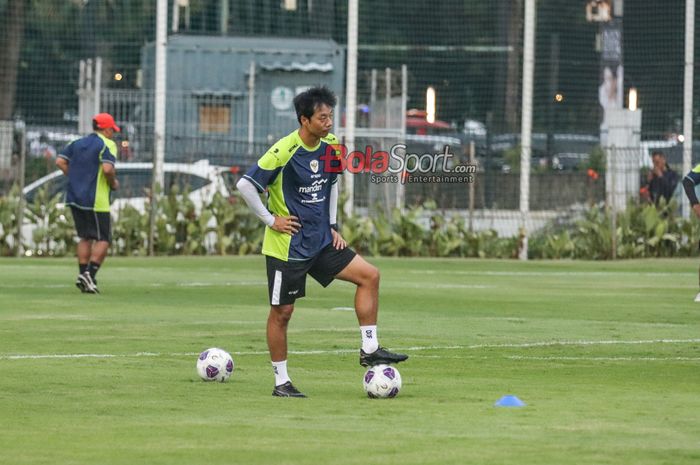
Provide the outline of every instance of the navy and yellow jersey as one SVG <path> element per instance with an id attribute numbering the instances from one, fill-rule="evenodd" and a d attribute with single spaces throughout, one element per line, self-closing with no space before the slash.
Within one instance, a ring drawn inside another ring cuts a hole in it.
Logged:
<path id="1" fill-rule="evenodd" d="M 111 140 L 98 133 L 93 133 L 67 145 L 58 156 L 65 159 L 69 162 L 68 176 L 69 180 L 66 192 L 66 204 L 79 208 L 99 212 L 110 212 L 110 187 L 102 170 L 102 163 L 116 163 L 117 145 Z"/>
<path id="2" fill-rule="evenodd" d="M 695 187 L 700 184 L 700 164 L 698 164 L 687 174 L 683 180 L 683 186 L 691 205 L 695 205 L 699 203 L 695 191 Z"/>
<path id="3" fill-rule="evenodd" d="M 332 242 L 329 215 L 331 186 L 337 181 L 337 173 L 325 169 L 325 159 L 324 154 L 333 152 L 329 145 L 338 144 L 338 140 L 332 133 L 321 139 L 317 147 L 306 147 L 296 130 L 272 146 L 244 176 L 248 180 L 262 193 L 267 189 L 269 194 L 267 206 L 271 213 L 280 216 L 296 216 L 301 224 L 299 232 L 291 236 L 266 227 L 263 244 L 262 254 L 285 261 L 294 260 L 306 260 L 314 257 L 326 246 Z"/>

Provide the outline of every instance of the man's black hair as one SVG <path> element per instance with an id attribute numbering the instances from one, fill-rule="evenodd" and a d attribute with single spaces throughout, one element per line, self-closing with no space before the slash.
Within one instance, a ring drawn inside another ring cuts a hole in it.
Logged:
<path id="1" fill-rule="evenodd" d="M 94 131 L 96 131 L 100 129 L 96 120 L 93 119 L 92 122 L 92 126 Z"/>
<path id="2" fill-rule="evenodd" d="M 331 90 L 324 86 L 316 86 L 318 87 L 313 87 L 297 95 L 293 101 L 297 116 L 298 121 L 301 125 L 301 117 L 303 116 L 310 119 L 319 105 L 325 104 L 332 108 L 336 106 L 337 102 L 337 98 Z"/>

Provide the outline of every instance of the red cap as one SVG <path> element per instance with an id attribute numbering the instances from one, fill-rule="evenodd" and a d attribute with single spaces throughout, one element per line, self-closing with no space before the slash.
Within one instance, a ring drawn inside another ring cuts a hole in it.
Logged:
<path id="1" fill-rule="evenodd" d="M 108 113 L 101 113 L 94 116 L 93 119 L 99 129 L 105 129 L 110 128 L 120 133 L 120 128 L 116 124 L 114 118 Z"/>

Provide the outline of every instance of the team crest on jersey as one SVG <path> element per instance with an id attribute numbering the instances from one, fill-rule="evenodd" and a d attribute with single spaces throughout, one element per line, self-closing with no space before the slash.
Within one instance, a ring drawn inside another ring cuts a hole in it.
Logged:
<path id="1" fill-rule="evenodd" d="M 312 160 L 310 163 L 310 169 L 315 173 L 317 173 L 319 168 L 319 164 L 318 160 Z"/>

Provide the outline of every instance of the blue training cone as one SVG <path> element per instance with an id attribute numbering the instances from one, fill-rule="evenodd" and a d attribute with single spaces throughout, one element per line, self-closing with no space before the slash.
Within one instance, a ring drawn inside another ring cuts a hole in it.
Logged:
<path id="1" fill-rule="evenodd" d="M 505 395 L 495 403 L 495 406 L 500 407 L 522 407 L 526 405 L 523 401 L 520 400 L 517 396 L 513 395 Z"/>

